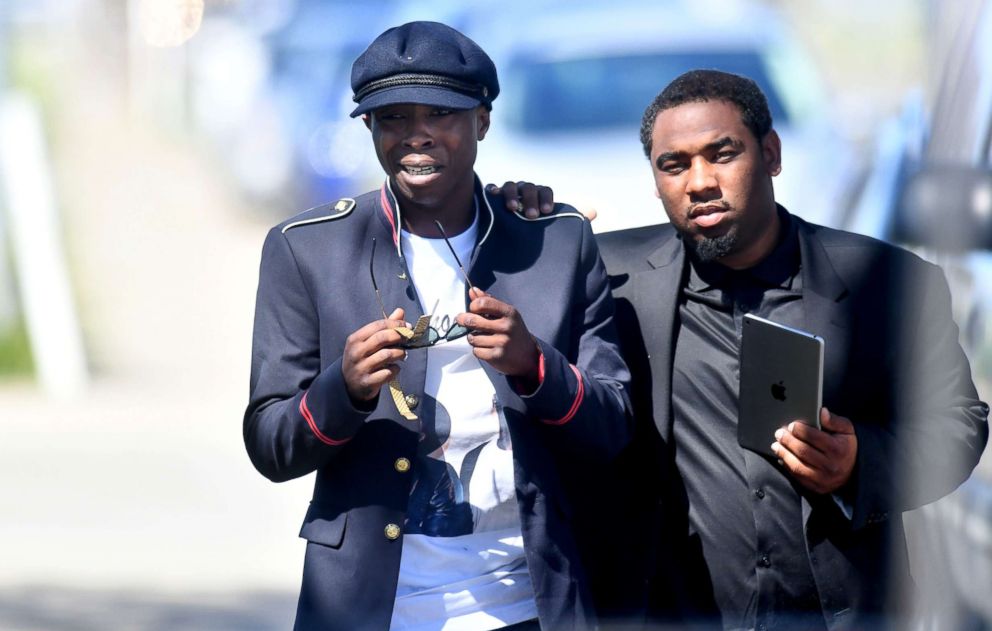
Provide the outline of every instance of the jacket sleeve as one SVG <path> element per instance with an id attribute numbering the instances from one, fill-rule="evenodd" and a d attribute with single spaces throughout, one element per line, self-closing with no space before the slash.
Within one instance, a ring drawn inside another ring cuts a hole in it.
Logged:
<path id="1" fill-rule="evenodd" d="M 614 307 L 606 272 L 587 221 L 583 221 L 581 252 L 576 289 L 572 297 L 571 340 L 577 340 L 577 360 L 573 364 L 561 351 L 545 341 L 537 340 L 541 350 L 540 384 L 534 392 L 522 398 L 530 414 L 540 420 L 555 435 L 551 440 L 564 442 L 566 448 L 586 456 L 613 457 L 627 444 L 632 431 L 629 396 L 630 374 L 620 354 L 614 320 Z"/>
<path id="2" fill-rule="evenodd" d="M 949 288 L 940 268 L 927 263 L 913 267 L 922 271 L 907 281 L 915 298 L 900 317 L 890 320 L 903 331 L 895 338 L 901 342 L 895 352 L 896 368 L 892 390 L 895 394 L 895 418 L 884 424 L 855 423 L 859 452 L 855 472 L 853 527 L 884 521 L 891 513 L 906 511 L 936 500 L 952 491 L 966 479 L 977 464 L 988 438 L 988 406 L 978 399 L 967 359 L 958 341 L 958 330 L 952 318 Z"/>
<path id="3" fill-rule="evenodd" d="M 330 461 L 361 427 L 368 413 L 354 407 L 346 389 L 339 358 L 321 370 L 319 321 L 315 303 L 301 273 L 290 244 L 283 233 L 274 228 L 268 233 L 262 252 L 254 322 L 249 403 L 244 416 L 243 431 L 247 452 L 254 466 L 272 481 L 284 481 L 305 475 Z"/>

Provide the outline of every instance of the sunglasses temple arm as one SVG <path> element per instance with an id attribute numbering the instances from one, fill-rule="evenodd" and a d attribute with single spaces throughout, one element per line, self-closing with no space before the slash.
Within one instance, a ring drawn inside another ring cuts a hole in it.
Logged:
<path id="1" fill-rule="evenodd" d="M 455 251 L 446 234 L 441 223 L 437 220 L 433 220 L 437 227 L 449 250 L 453 256 L 466 283 L 469 289 L 474 286 L 468 276 L 468 275 Z"/>
<path id="2" fill-rule="evenodd" d="M 384 308 L 384 303 L 381 296 L 379 289 L 375 287 L 375 292 L 377 299 L 382 315 L 383 320 L 388 319 Z"/>
<path id="3" fill-rule="evenodd" d="M 374 275 L 374 270 L 373 266 L 376 247 L 376 238 L 372 236 L 372 247 L 369 262 L 369 268 L 372 285 L 382 314 L 383 320 L 387 319 L 386 313 L 384 307 L 384 303 Z"/>

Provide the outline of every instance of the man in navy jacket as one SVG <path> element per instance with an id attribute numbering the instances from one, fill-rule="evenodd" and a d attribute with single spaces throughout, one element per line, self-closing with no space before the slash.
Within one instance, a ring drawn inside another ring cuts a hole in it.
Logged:
<path id="1" fill-rule="evenodd" d="M 244 420 L 244 439 L 252 463 L 268 478 L 279 482 L 316 472 L 313 498 L 300 534 L 308 541 L 296 629 L 384 629 L 446 624 L 451 628 L 581 629 L 595 626 L 588 581 L 570 525 L 575 490 L 570 474 L 611 459 L 629 441 L 628 372 L 618 352 L 610 290 L 587 220 L 561 204 L 537 221 L 507 210 L 502 198 L 485 193 L 472 171 L 478 143 L 489 128 L 491 103 L 500 90 L 491 60 L 475 43 L 445 25 L 417 22 L 385 31 L 353 65 L 355 99 L 388 179 L 380 190 L 306 211 L 270 230 L 263 248 L 254 328 L 250 399 Z"/>

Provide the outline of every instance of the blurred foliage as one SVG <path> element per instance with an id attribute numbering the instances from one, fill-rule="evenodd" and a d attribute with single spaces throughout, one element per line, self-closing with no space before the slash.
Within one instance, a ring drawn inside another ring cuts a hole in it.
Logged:
<path id="1" fill-rule="evenodd" d="M 0 376 L 22 376 L 31 374 L 33 370 L 33 364 L 29 340 L 23 321 L 18 320 L 10 327 L 0 332 Z"/>
<path id="2" fill-rule="evenodd" d="M 37 100 L 44 110 L 50 110 L 55 104 L 56 80 L 52 77 L 58 62 L 56 56 L 47 46 L 47 37 L 29 37 L 26 33 L 21 36 L 12 38 L 8 51 L 9 75 L 9 82 L 12 87 L 28 93 Z"/>

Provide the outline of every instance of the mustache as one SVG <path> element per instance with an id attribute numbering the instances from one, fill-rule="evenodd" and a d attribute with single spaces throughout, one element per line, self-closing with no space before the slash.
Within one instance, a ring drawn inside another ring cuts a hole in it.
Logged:
<path id="1" fill-rule="evenodd" d="M 689 217 L 693 217 L 697 215 L 701 209 L 718 207 L 724 211 L 731 211 L 731 206 L 726 200 L 711 200 L 709 201 L 692 203 L 688 208 L 688 212 L 687 213 Z"/>

